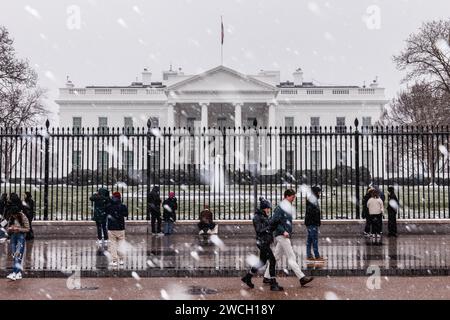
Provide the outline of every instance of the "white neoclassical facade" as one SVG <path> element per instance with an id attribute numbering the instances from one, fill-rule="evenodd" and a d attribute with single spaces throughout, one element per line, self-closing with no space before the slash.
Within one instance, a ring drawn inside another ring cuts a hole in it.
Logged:
<path id="1" fill-rule="evenodd" d="M 76 87 L 69 80 L 65 89 L 61 87 L 59 97 L 56 101 L 59 106 L 60 125 L 66 127 L 145 127 L 148 119 L 152 119 L 152 125 L 159 127 L 251 127 L 256 118 L 259 127 L 352 126 L 355 118 L 359 119 L 360 125 L 372 125 L 381 117 L 382 108 L 387 102 L 384 88 L 380 88 L 375 80 L 369 87 L 351 86 L 319 86 L 303 80 L 303 72 L 298 68 L 293 74 L 293 81 L 280 82 L 280 71 L 262 71 L 255 75 L 246 75 L 224 66 L 219 66 L 200 74 L 194 75 L 187 75 L 180 71 L 164 71 L 162 81 L 153 81 L 151 72 L 144 69 L 141 82 L 135 82 L 128 86 L 98 86 Z"/>

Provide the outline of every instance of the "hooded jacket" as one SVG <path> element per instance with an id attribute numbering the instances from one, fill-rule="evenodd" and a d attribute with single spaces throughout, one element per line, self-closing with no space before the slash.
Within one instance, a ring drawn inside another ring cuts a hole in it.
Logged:
<path id="1" fill-rule="evenodd" d="M 161 213 L 160 209 L 161 203 L 162 202 L 160 196 L 160 189 L 158 186 L 154 186 L 152 190 L 149 195 L 148 206 L 151 214 L 160 215 Z"/>
<path id="2" fill-rule="evenodd" d="M 110 205 L 106 209 L 108 228 L 108 230 L 117 231 L 125 230 L 125 217 L 128 217 L 128 210 L 127 206 L 122 203 L 120 198 L 116 197 L 113 197 Z"/>
<path id="3" fill-rule="evenodd" d="M 273 242 L 273 236 L 272 234 L 273 230 L 269 222 L 269 219 L 262 210 L 258 209 L 255 212 L 253 219 L 253 224 L 255 229 L 256 235 L 257 244 L 260 246 L 269 245 Z"/>
<path id="4" fill-rule="evenodd" d="M 270 220 L 270 224 L 274 231 L 274 237 L 280 236 L 285 232 L 289 232 L 289 237 L 291 237 L 293 229 L 292 226 L 292 215 L 295 211 L 292 205 L 288 200 L 284 199 L 275 209 L 272 216 Z"/>
<path id="5" fill-rule="evenodd" d="M 320 226 L 321 224 L 321 213 L 319 203 L 319 196 L 317 193 L 313 193 L 316 198 L 315 203 L 311 201 L 308 199 L 306 199 L 306 205 L 305 222 L 305 226 Z"/>
<path id="6" fill-rule="evenodd" d="M 170 221 L 175 222 L 176 220 L 177 201 L 176 197 L 170 198 L 170 197 L 166 199 L 165 199 L 163 203 L 163 217 L 164 221 Z"/>
<path id="7" fill-rule="evenodd" d="M 106 209 L 109 205 L 111 201 L 108 190 L 104 188 L 100 188 L 97 193 L 96 193 L 90 197 L 90 201 L 94 202 L 94 209 L 93 220 L 101 223 L 106 222 Z"/>

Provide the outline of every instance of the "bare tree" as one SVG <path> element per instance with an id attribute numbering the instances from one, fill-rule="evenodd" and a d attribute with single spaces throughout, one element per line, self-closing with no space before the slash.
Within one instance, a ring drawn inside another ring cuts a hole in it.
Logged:
<path id="1" fill-rule="evenodd" d="M 434 89 L 446 91 L 450 95 L 450 19 L 446 20 L 442 20 L 427 22 L 423 24 L 417 33 L 410 35 L 406 42 L 406 47 L 400 54 L 393 57 L 398 69 L 407 71 L 404 81 L 417 80 L 424 80 L 432 84 Z"/>
<path id="2" fill-rule="evenodd" d="M 0 154 L 0 171 L 3 177 L 8 180 L 13 169 L 22 158 L 22 155 L 24 143 L 18 143 L 11 134 L 18 132 L 19 128 L 25 128 L 35 124 L 39 117 L 47 113 L 41 101 L 44 96 L 44 90 L 37 86 L 37 74 L 29 65 L 28 61 L 17 58 L 13 45 L 13 41 L 10 37 L 8 30 L 4 27 L 0 26 L 0 127 L 3 133 Z M 13 154 L 18 156 L 13 158 Z"/>

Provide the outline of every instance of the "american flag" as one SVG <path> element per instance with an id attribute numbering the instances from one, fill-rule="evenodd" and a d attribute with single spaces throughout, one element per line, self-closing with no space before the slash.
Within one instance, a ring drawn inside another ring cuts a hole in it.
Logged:
<path id="1" fill-rule="evenodd" d="M 224 38 L 224 28 L 222 18 L 221 16 L 221 43 L 223 46 Z"/>

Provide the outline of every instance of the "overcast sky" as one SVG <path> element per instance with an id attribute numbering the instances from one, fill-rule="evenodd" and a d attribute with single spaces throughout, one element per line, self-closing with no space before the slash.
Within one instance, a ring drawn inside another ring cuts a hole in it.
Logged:
<path id="1" fill-rule="evenodd" d="M 396 70 L 391 57 L 404 47 L 404 40 L 425 21 L 450 17 L 450 0 L 319 0 L 315 1 L 299 0 L 265 1 L 243 0 L 135 0 L 131 1 L 109 0 L 27 0 L 2 1 L 0 8 L 0 24 L 7 27 L 15 41 L 15 47 L 20 57 L 28 58 L 39 74 L 41 86 L 47 88 L 50 101 L 57 97 L 59 87 L 63 87 L 68 74 L 76 86 L 97 85 L 129 85 L 147 65 L 153 73 L 153 81 L 161 80 L 161 71 L 168 69 L 170 62 L 176 68 L 182 67 L 185 73 L 197 73 L 220 65 L 220 18 L 222 14 L 225 28 L 224 53 L 224 65 L 248 74 L 255 74 L 260 70 L 280 70 L 282 80 L 292 80 L 292 71 L 301 66 L 306 80 L 314 80 L 316 84 L 357 85 L 368 84 L 377 76 L 391 99 L 400 88 L 400 82 L 404 74 Z"/>

